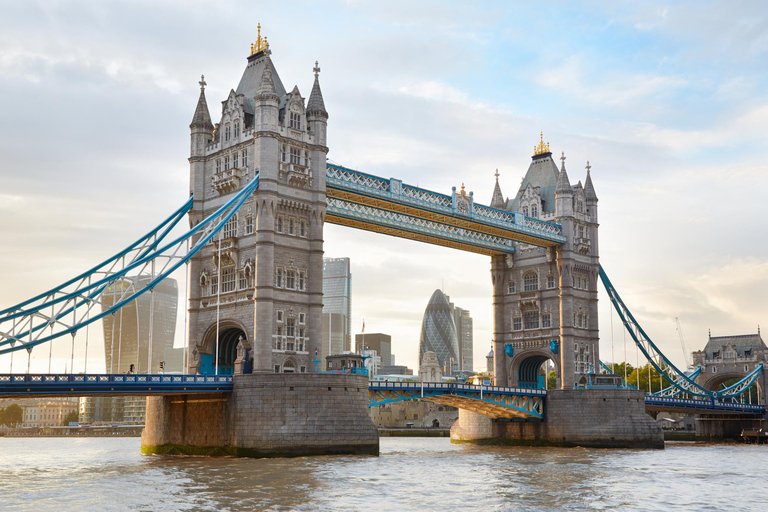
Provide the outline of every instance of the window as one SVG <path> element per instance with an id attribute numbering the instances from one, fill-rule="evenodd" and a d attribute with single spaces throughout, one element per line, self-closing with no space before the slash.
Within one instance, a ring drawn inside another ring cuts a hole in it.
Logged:
<path id="1" fill-rule="evenodd" d="M 300 366 L 300 373 L 306 373 L 306 367 L 304 366 Z"/>
<path id="2" fill-rule="evenodd" d="M 283 287 L 283 269 L 278 268 L 277 270 L 276 268 L 276 278 L 275 285 L 278 289 Z"/>
<path id="3" fill-rule="evenodd" d="M 290 150 L 290 163 L 293 164 L 300 164 L 300 150 L 297 148 L 291 147 Z"/>
<path id="4" fill-rule="evenodd" d="M 239 274 L 239 287 L 242 291 L 242 289 L 246 289 L 248 286 L 248 282 L 247 275 L 245 271 L 240 271 Z"/>
<path id="5" fill-rule="evenodd" d="M 302 271 L 299 271 L 298 276 L 299 281 L 298 285 L 298 289 L 302 291 L 305 291 L 306 287 L 306 272 Z M 300 322 L 303 323 L 303 321 Z"/>
<path id="6" fill-rule="evenodd" d="M 715 359 L 720 357 L 720 351 L 718 350 L 713 352 L 712 358 Z"/>
<path id="7" fill-rule="evenodd" d="M 717 373 L 718 369 L 715 365 L 713 368 L 712 366 L 712 373 Z"/>
<path id="8" fill-rule="evenodd" d="M 299 113 L 291 112 L 290 115 L 290 128 L 298 130 L 302 129 L 301 128 L 301 116 Z"/>
<path id="9" fill-rule="evenodd" d="M 281 161 L 284 162 L 286 161 L 286 145 L 282 145 L 281 148 Z"/>
<path id="10" fill-rule="evenodd" d="M 223 230 L 223 238 L 237 237 L 237 215 L 233 215 L 225 224 Z"/>
<path id="11" fill-rule="evenodd" d="M 289 234 L 293 235 L 294 234 L 295 226 L 295 220 L 292 218 L 290 218 L 289 221 Z"/>
<path id="12" fill-rule="evenodd" d="M 286 273 L 286 289 L 295 289 L 295 282 L 296 272 L 293 270 L 287 270 Z"/>
<path id="13" fill-rule="evenodd" d="M 274 372 L 276 373 L 280 373 L 280 365 L 275 365 L 274 368 Z"/>
<path id="14" fill-rule="evenodd" d="M 305 167 L 309 167 L 309 155 L 308 151 L 305 150 L 304 153 L 304 165 Z"/>
<path id="15" fill-rule="evenodd" d="M 299 336 L 300 338 L 304 338 L 305 334 L 305 329 L 302 327 L 300 327 L 299 330 Z"/>
<path id="16" fill-rule="evenodd" d="M 515 281 L 509 281 L 507 285 L 507 290 L 509 294 L 515 294 L 516 292 L 516 286 Z"/>
<path id="17" fill-rule="evenodd" d="M 210 279 L 210 295 L 216 295 L 218 292 L 218 276 L 212 276 Z"/>
<path id="18" fill-rule="evenodd" d="M 285 313 L 281 310 L 278 310 L 277 313 L 277 322 L 283 322 L 284 314 Z M 281 334 L 280 330 L 277 334 Z M 280 329 L 279 327 L 278 329 Z"/>
<path id="19" fill-rule="evenodd" d="M 283 220 L 282 216 L 278 216 L 277 218 L 276 229 L 277 232 L 281 232 L 282 234 L 283 228 Z"/>
<path id="20" fill-rule="evenodd" d="M 222 269 L 222 293 L 225 293 L 235 291 L 236 279 L 236 270 L 232 267 Z"/>
<path id="21" fill-rule="evenodd" d="M 248 163 L 248 153 L 247 149 L 242 151 L 242 163 L 243 167 L 247 167 Z"/>
<path id="22" fill-rule="evenodd" d="M 532 205 L 531 208 L 531 217 L 536 218 L 538 218 L 538 209 L 537 205 Z"/>
<path id="23" fill-rule="evenodd" d="M 514 317 L 513 320 L 513 330 L 517 331 L 522 329 L 522 319 L 519 317 Z"/>
<path id="24" fill-rule="evenodd" d="M 224 159 L 224 169 L 225 171 L 229 169 L 230 167 L 230 158 L 227 154 Z"/>
<path id="25" fill-rule="evenodd" d="M 528 208 L 529 207 L 525 206 L 523 208 L 523 214 L 524 216 L 528 216 L 529 212 Z"/>
<path id="26" fill-rule="evenodd" d="M 554 288 L 555 288 L 555 278 L 553 275 L 549 275 L 548 277 L 547 275 L 547 288 L 551 289 Z"/>
<path id="27" fill-rule="evenodd" d="M 534 272 L 529 272 L 524 275 L 524 291 L 534 291 L 538 290 L 538 275 Z"/>
<path id="28" fill-rule="evenodd" d="M 305 313 L 300 313 L 299 316 L 299 324 L 304 324 L 305 322 Z"/>
<path id="29" fill-rule="evenodd" d="M 239 137 L 240 133 L 240 126 L 239 121 L 234 123 L 234 136 L 235 138 Z"/>
<path id="30" fill-rule="evenodd" d="M 525 329 L 539 329 L 539 318 L 538 311 L 534 311 L 532 312 L 526 312 L 524 315 L 524 325 Z"/>
<path id="31" fill-rule="evenodd" d="M 286 335 L 289 337 L 294 337 L 295 335 L 295 319 L 289 318 L 287 321 L 286 331 Z"/>
<path id="32" fill-rule="evenodd" d="M 546 314 L 542 315 L 542 328 L 550 328 L 551 326 L 551 314 Z"/>
<path id="33" fill-rule="evenodd" d="M 236 151 L 233 155 L 233 168 L 238 168 L 239 166 L 238 160 L 239 156 L 237 152 Z"/>
<path id="34" fill-rule="evenodd" d="M 216 171 L 217 173 L 221 172 L 221 159 L 217 159 L 216 162 Z"/>
<path id="35" fill-rule="evenodd" d="M 227 124 L 225 128 L 225 141 L 229 141 L 230 140 L 231 132 L 231 128 L 229 124 Z"/>
<path id="36" fill-rule="evenodd" d="M 300 236 L 305 237 L 306 235 L 306 222 L 303 220 L 301 220 L 300 223 Z"/>

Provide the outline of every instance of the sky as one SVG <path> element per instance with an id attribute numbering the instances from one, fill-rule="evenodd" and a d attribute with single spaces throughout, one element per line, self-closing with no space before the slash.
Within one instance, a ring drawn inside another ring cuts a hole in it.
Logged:
<path id="1" fill-rule="evenodd" d="M 258 22 L 269 39 L 273 60 L 287 90 L 297 85 L 306 98 L 311 88 L 316 59 L 329 120 L 329 159 L 346 166 L 443 193 L 464 184 L 478 203 L 489 204 L 498 168 L 503 195 L 514 197 L 541 132 L 555 154 L 565 153 L 570 181 L 583 180 L 588 159 L 599 202 L 601 264 L 645 330 L 676 364 L 686 364 L 674 320 L 679 318 L 688 347 L 701 350 L 709 335 L 746 334 L 768 325 L 768 244 L 766 237 L 768 178 L 768 5 L 761 1 L 525 2 L 370 1 L 200 2 L 189 1 L 23 2 L 0 0 L 0 245 L 0 308 L 8 307 L 64 281 L 123 248 L 182 204 L 188 193 L 189 128 L 204 72 L 208 102 L 215 122 L 219 103 L 240 80 Z M 482 256 L 330 225 L 325 226 L 325 256 L 352 258 L 352 330 L 391 333 L 396 362 L 415 368 L 422 315 L 433 290 L 441 287 L 457 306 L 470 310 L 474 320 L 474 368 L 483 368 L 492 337 L 490 260 Z M 602 359 L 622 359 L 623 337 L 602 293 L 600 307 Z M 48 355 L 34 352 L 32 371 L 47 365 Z M 70 355 L 57 349 L 54 358 L 60 366 Z M 8 356 L 0 356 L 0 371 L 6 371 Z"/>

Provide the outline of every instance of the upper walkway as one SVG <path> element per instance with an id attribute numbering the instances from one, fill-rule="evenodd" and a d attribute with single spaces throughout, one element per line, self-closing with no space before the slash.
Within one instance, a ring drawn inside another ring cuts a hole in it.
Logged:
<path id="1" fill-rule="evenodd" d="M 563 244 L 566 240 L 560 225 L 525 216 L 521 213 L 509 212 L 474 203 L 473 193 L 456 192 L 455 188 L 450 196 L 405 184 L 401 180 L 384 178 L 364 173 L 329 163 L 326 170 L 327 205 L 326 221 L 332 223 L 487 255 L 514 253 L 513 241 L 547 247 Z"/>

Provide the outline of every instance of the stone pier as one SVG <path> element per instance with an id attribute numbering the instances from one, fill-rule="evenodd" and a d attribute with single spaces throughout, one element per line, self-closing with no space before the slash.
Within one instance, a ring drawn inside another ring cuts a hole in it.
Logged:
<path id="1" fill-rule="evenodd" d="M 664 448 L 663 431 L 645 411 L 644 392 L 640 391 L 616 389 L 564 390 L 548 390 L 545 406 L 545 421 L 518 421 L 496 420 L 461 409 L 458 418 L 451 430 L 452 442 L 466 442 L 482 444 L 502 444 L 536 446 L 577 446 L 611 448 Z"/>
<path id="2" fill-rule="evenodd" d="M 233 393 L 159 396 L 148 398 L 146 424 L 142 437 L 142 454 L 183 454 L 267 457 L 344 454 L 379 455 L 379 434 L 368 414 L 368 380 L 366 376 L 321 374 L 249 374 L 235 376 Z"/>

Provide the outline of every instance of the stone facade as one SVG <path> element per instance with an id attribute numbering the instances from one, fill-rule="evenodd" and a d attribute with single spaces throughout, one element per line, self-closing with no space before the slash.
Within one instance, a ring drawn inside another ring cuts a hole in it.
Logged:
<path id="1" fill-rule="evenodd" d="M 352 375 L 295 374 L 252 374 L 235 376 L 232 394 L 178 395 L 148 398 L 146 426 L 142 435 L 142 453 L 229 455 L 261 457 L 342 454 L 379 454 L 378 432 L 368 415 L 368 377 Z"/>
<path id="2" fill-rule="evenodd" d="M 500 202 L 500 190 L 495 190 L 493 207 L 520 212 L 527 216 L 560 223 L 567 242 L 555 248 L 543 248 L 517 243 L 515 254 L 493 256 L 491 263 L 494 305 L 494 373 L 496 385 L 538 387 L 537 370 L 548 358 L 555 362 L 558 388 L 568 389 L 581 382 L 585 373 L 597 368 L 599 359 L 598 309 L 598 276 L 599 268 L 597 199 L 587 165 L 586 184 L 571 185 L 565 167 L 565 156 L 558 171 L 547 146 L 542 145 L 537 149 L 515 199 Z"/>
<path id="3" fill-rule="evenodd" d="M 406 427 L 410 424 L 415 427 L 437 427 L 446 428 L 451 426 L 458 419 L 459 410 L 454 407 L 418 399 L 379 405 L 370 408 L 370 416 L 374 424 L 379 427 L 398 428 Z"/>
<path id="4" fill-rule="evenodd" d="M 523 421 L 519 422 L 499 421 L 460 409 L 459 418 L 451 430 L 451 441 L 526 445 L 578 446 L 616 448 L 664 448 L 662 428 L 645 412 L 644 391 L 608 389 L 573 390 L 548 390 L 545 405 L 546 421 Z"/>
<path id="5" fill-rule="evenodd" d="M 254 372 L 312 372 L 311 356 L 320 348 L 322 325 L 323 222 L 326 202 L 325 189 L 326 133 L 327 117 L 318 80 L 319 68 L 315 67 L 314 85 L 307 106 L 297 87 L 287 93 L 265 46 L 249 56 L 239 86 L 223 101 L 220 121 L 214 127 L 209 114 L 202 79 L 200 97 L 191 126 L 190 191 L 195 197 L 189 225 L 194 226 L 226 202 L 258 174 L 260 186 L 218 235 L 191 260 L 189 331 L 191 348 L 190 372 L 210 373 L 217 353 L 220 373 L 233 373 L 234 346 L 242 336 Z M 215 347 L 217 336 L 217 316 L 219 320 L 219 352 Z"/>

